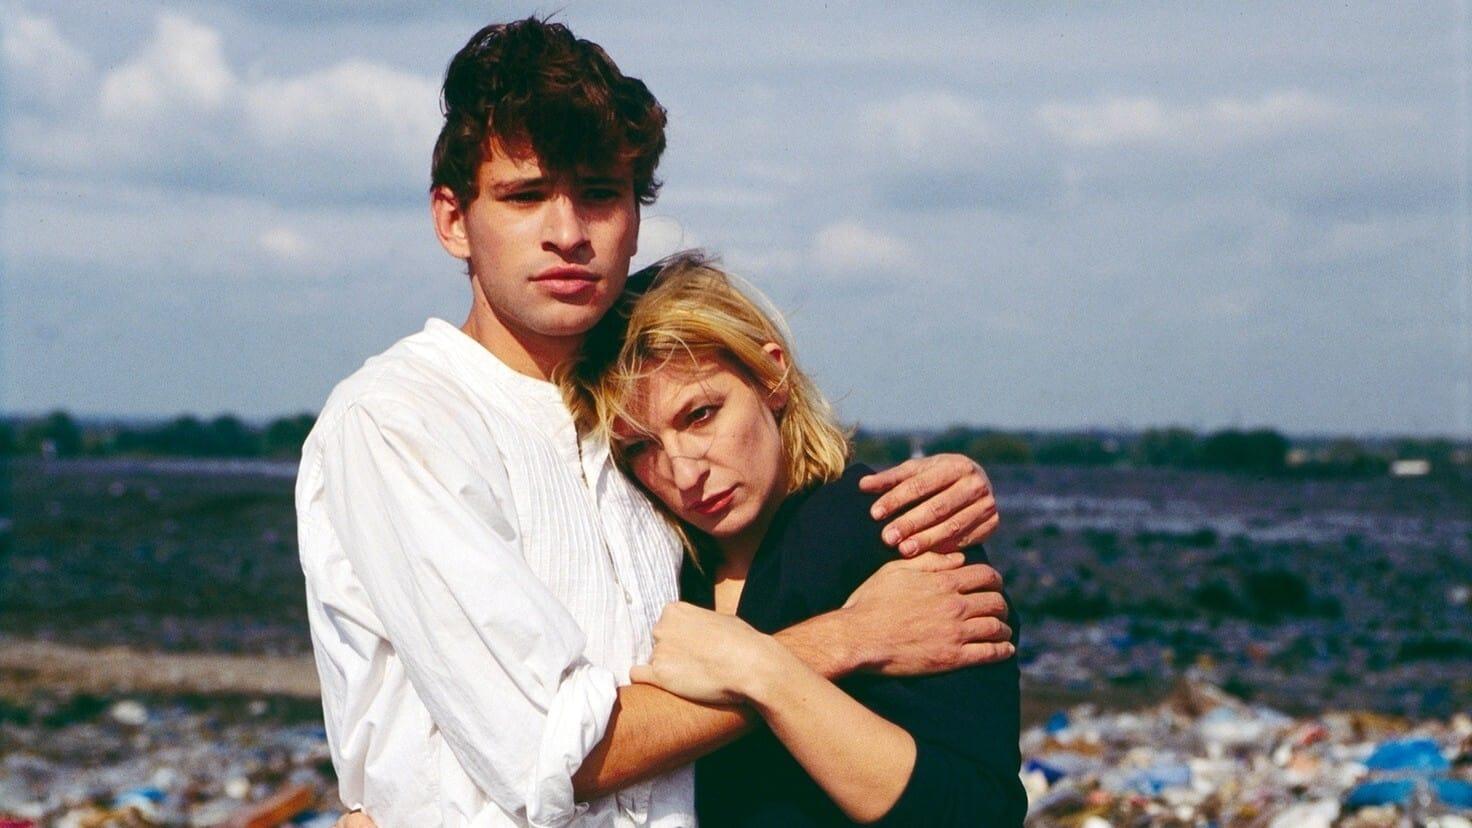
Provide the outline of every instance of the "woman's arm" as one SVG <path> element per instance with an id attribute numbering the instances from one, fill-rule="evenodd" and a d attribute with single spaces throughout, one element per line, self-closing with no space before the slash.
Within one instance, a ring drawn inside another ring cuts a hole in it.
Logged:
<path id="1" fill-rule="evenodd" d="M 875 714 L 798 659 L 772 637 L 757 632 L 743 620 L 685 604 L 671 604 L 656 627 L 657 644 L 650 665 L 635 668 L 630 677 L 637 682 L 648 683 L 691 700 L 712 703 L 749 701 L 806 771 L 851 819 L 865 823 L 879 820 L 892 808 L 907 786 L 916 756 L 915 741 L 906 731 Z"/>
<path id="2" fill-rule="evenodd" d="M 871 824 L 889 813 L 909 784 L 918 750 L 914 738 L 904 729 L 873 712 L 778 646 L 763 646 L 763 655 L 755 660 L 739 690 L 766 721 L 770 729 L 805 770 L 851 820 Z"/>
<path id="3" fill-rule="evenodd" d="M 684 604 L 671 604 L 656 627 L 656 645 L 651 664 L 634 668 L 633 681 L 652 684 L 686 698 L 709 703 L 747 701 L 764 717 L 772 731 L 807 772 L 851 820 L 892 825 L 938 826 L 1020 826 L 1027 803 L 1017 776 L 1017 672 L 1014 660 L 907 680 L 904 698 L 888 700 L 885 716 L 875 712 L 802 663 L 771 637 L 761 634 L 739 619 Z"/>

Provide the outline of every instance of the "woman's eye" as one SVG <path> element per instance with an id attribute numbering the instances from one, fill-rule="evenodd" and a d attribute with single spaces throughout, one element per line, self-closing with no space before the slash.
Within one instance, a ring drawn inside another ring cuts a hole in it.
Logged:
<path id="1" fill-rule="evenodd" d="M 688 417 L 688 422 L 693 425 L 702 423 L 707 421 L 713 417 L 718 409 L 717 405 L 712 404 L 699 407 L 691 411 Z"/>
<path id="2" fill-rule="evenodd" d="M 624 456 L 631 459 L 637 456 L 645 450 L 648 445 L 647 441 L 639 440 L 641 441 L 632 441 L 623 443 L 620 448 Z"/>

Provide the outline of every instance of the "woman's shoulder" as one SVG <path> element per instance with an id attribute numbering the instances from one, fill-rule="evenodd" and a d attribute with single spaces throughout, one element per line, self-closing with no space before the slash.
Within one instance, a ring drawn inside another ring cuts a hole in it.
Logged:
<path id="1" fill-rule="evenodd" d="M 877 496 L 859 490 L 858 480 L 873 471 L 867 465 L 855 463 L 848 466 L 840 477 L 803 492 L 786 520 L 783 529 L 783 556 L 789 565 L 798 564 L 847 583 L 857 577 L 860 581 L 896 554 L 884 544 L 880 534 L 883 525 L 871 517 L 870 510 Z"/>
<path id="2" fill-rule="evenodd" d="M 836 479 L 816 486 L 805 493 L 796 513 L 811 520 L 820 517 L 846 517 L 858 514 L 868 521 L 868 510 L 879 497 L 860 490 L 858 480 L 867 474 L 873 474 L 874 470 L 862 463 L 851 463 L 843 469 L 843 474 Z"/>

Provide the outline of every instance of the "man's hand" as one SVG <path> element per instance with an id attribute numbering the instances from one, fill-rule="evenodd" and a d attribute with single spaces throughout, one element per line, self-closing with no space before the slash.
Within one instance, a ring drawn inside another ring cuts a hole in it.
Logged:
<path id="1" fill-rule="evenodd" d="M 895 560 L 883 566 L 852 594 L 842 610 L 861 649 L 860 662 L 867 670 L 887 675 L 919 675 L 1005 660 L 1016 653 L 1006 621 L 1006 604 L 1000 592 L 1003 580 L 994 568 L 983 564 L 964 565 L 963 553 L 944 554 L 926 553 L 912 559 Z"/>
<path id="2" fill-rule="evenodd" d="M 911 557 L 922 552 L 950 552 L 983 542 L 997 529 L 999 517 L 991 485 L 985 471 L 971 459 L 959 454 L 943 454 L 907 461 L 887 470 L 860 478 L 859 485 L 862 491 L 873 493 L 884 492 L 871 509 L 874 520 L 882 520 L 901 511 L 905 513 L 885 527 L 881 536 L 888 545 L 897 547 L 902 556 Z"/>
<path id="3" fill-rule="evenodd" d="M 654 646 L 649 665 L 635 665 L 630 672 L 630 681 L 653 685 L 688 700 L 710 704 L 734 704 L 745 701 L 744 684 L 758 665 L 792 659 L 784 648 L 770 637 L 762 634 L 737 617 L 724 615 L 683 602 L 667 604 L 653 631 Z"/>

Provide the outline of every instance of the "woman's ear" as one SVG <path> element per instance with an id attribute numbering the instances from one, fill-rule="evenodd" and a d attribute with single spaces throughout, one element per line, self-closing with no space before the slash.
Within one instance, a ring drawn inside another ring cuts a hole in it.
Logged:
<path id="1" fill-rule="evenodd" d="M 763 345 L 763 350 L 777 365 L 781 379 L 775 388 L 771 390 L 767 398 L 768 407 L 774 412 L 781 412 L 786 406 L 789 399 L 789 386 L 787 382 L 788 366 L 785 353 L 780 345 L 774 342 L 770 342 Z"/>

